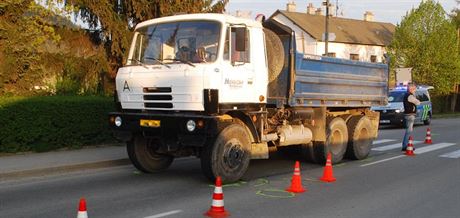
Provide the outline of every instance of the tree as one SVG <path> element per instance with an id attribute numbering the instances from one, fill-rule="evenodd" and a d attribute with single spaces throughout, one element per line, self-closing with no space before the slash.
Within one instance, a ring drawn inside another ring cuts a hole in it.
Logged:
<path id="1" fill-rule="evenodd" d="M 104 49 L 90 40 L 90 34 L 80 29 L 65 17 L 60 16 L 62 10 L 52 5 L 45 7 L 36 0 L 5 0 L 0 3 L 0 95 L 6 94 L 19 95 L 48 94 L 93 94 L 102 92 L 103 77 L 108 71 L 108 66 Z"/>
<path id="2" fill-rule="evenodd" d="M 460 72 L 460 58 L 459 49 L 457 45 L 457 35 L 455 25 L 446 17 L 446 13 L 440 4 L 432 0 L 421 1 L 419 6 L 406 14 L 400 24 L 397 25 L 393 40 L 389 48 L 389 52 L 394 62 L 392 66 L 399 67 L 412 67 L 413 77 L 415 83 L 433 85 L 438 95 L 446 95 L 452 93 L 452 87 L 459 82 Z"/>
<path id="3" fill-rule="evenodd" d="M 452 10 L 451 18 L 457 29 L 457 42 L 459 55 L 460 57 L 460 8 L 458 7 L 456 9 Z M 460 90 L 460 86 L 457 82 L 455 85 L 454 83 L 454 87 L 453 91 L 454 91 L 451 103 L 451 111 L 454 112 L 455 112 L 458 96 Z M 460 6 L 460 0 L 456 0 L 458 6 Z"/>
<path id="4" fill-rule="evenodd" d="M 61 39 L 51 24 L 45 18 L 51 12 L 36 4 L 33 0 L 5 0 L 0 3 L 0 87 L 2 92 L 10 87 L 18 86 L 24 88 L 30 88 L 33 82 L 41 79 L 44 73 L 37 69 L 37 64 L 41 60 L 39 47 L 49 40 L 56 42 Z M 36 73 L 27 73 L 32 71 Z"/>
<path id="5" fill-rule="evenodd" d="M 107 55 L 111 63 L 111 74 L 114 78 L 117 69 L 121 66 L 123 61 L 129 47 L 129 42 L 132 36 L 130 32 L 137 23 L 150 19 L 171 15 L 178 13 L 187 13 L 210 12 L 220 13 L 224 11 L 226 5 L 228 0 L 132 0 L 101 0 L 97 1 L 91 0 L 48 0 L 64 3 L 77 9 L 77 15 L 92 29 L 99 29 L 101 32 L 101 39 L 105 44 Z"/>

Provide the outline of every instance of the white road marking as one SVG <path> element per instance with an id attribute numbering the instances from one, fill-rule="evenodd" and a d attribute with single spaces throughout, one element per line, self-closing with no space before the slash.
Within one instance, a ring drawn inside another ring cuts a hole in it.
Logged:
<path id="1" fill-rule="evenodd" d="M 171 211 L 159 214 L 146 217 L 144 218 L 158 218 L 167 216 L 175 214 L 180 213 L 183 211 L 181 210 L 174 210 L 172 211 Z"/>
<path id="2" fill-rule="evenodd" d="M 419 148 L 418 148 L 413 152 L 416 154 L 421 154 L 432 151 L 448 147 L 456 144 L 454 143 L 438 143 L 436 144 Z"/>
<path id="3" fill-rule="evenodd" d="M 460 156 L 460 150 L 458 150 L 453 152 L 452 152 L 441 155 L 440 156 L 440 157 L 451 158 L 459 158 Z"/>
<path id="4" fill-rule="evenodd" d="M 374 151 L 385 151 L 394 149 L 398 148 L 402 148 L 402 143 L 396 143 L 394 144 L 373 148 L 371 149 Z M 413 141 L 413 145 L 422 143 L 422 141 Z"/>
<path id="5" fill-rule="evenodd" d="M 359 166 L 361 166 L 361 167 L 373 165 L 375 164 L 384 162 L 399 158 L 407 156 L 405 155 L 400 155 L 398 156 L 393 157 L 385 159 L 384 159 L 370 163 L 364 164 Z"/>
<path id="6" fill-rule="evenodd" d="M 373 142 L 373 145 L 380 144 L 388 142 L 397 141 L 393 139 L 383 139 L 381 140 L 377 140 Z"/>

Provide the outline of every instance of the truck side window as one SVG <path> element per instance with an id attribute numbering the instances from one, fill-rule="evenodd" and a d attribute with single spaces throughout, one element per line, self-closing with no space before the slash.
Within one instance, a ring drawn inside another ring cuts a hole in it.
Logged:
<path id="1" fill-rule="evenodd" d="M 250 43 L 249 36 L 250 38 L 249 32 L 250 31 L 246 30 L 246 35 L 245 39 L 246 43 L 246 47 L 245 51 L 236 51 L 235 41 L 236 37 L 236 33 L 235 28 L 231 28 L 231 31 L 227 31 L 225 43 L 224 48 L 224 60 L 229 60 L 229 58 L 231 58 L 231 62 L 234 63 L 250 63 L 250 46 L 249 41 Z M 231 34 L 228 33 L 230 32 Z"/>
<path id="2" fill-rule="evenodd" d="M 224 52 L 223 59 L 225 60 L 229 60 L 230 53 L 229 48 L 229 40 L 230 38 L 228 28 L 226 32 L 226 37 L 224 45 Z"/>

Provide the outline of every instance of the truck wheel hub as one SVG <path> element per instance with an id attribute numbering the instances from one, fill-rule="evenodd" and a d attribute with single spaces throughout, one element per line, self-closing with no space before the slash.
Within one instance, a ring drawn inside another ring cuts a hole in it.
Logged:
<path id="1" fill-rule="evenodd" d="M 224 161 L 229 168 L 233 169 L 239 167 L 242 162 L 243 156 L 244 156 L 243 151 L 239 142 L 235 140 L 235 141 L 232 140 L 227 144 L 224 155 Z"/>

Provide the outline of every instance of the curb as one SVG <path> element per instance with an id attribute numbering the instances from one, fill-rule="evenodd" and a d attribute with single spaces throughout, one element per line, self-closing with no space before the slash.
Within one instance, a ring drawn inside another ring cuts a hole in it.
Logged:
<path id="1" fill-rule="evenodd" d="M 113 167 L 127 165 L 131 163 L 128 158 L 122 158 L 124 159 L 119 159 L 93 162 L 73 164 L 61 166 L 41 168 L 35 169 L 14 171 L 8 172 L 0 172 L 0 181 L 4 181 L 8 180 L 28 178 L 31 177 L 35 177 L 52 175 L 73 172 L 90 169 L 96 169 Z"/>

